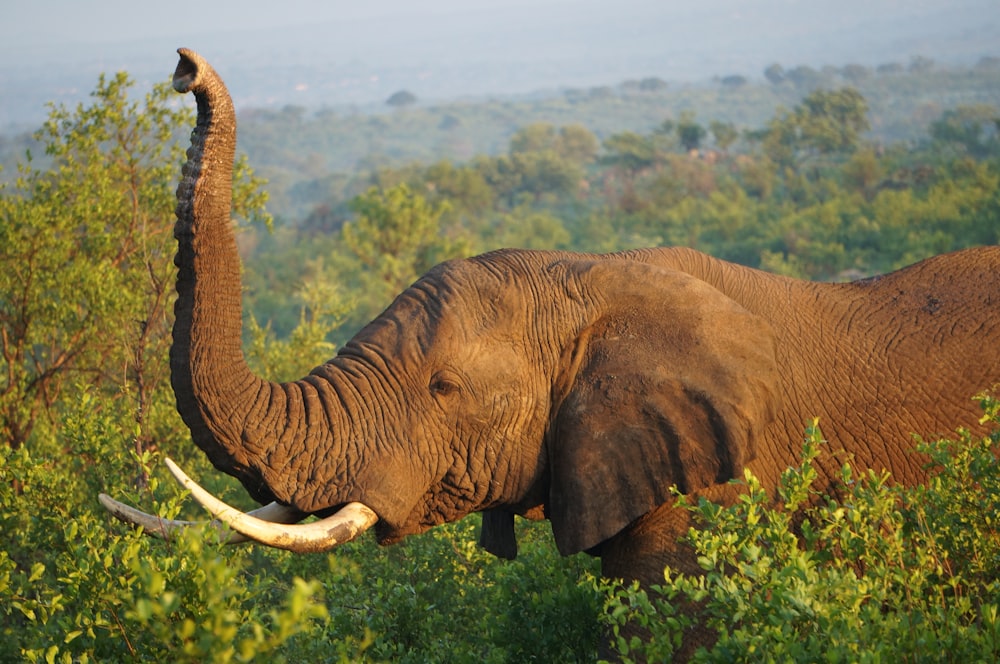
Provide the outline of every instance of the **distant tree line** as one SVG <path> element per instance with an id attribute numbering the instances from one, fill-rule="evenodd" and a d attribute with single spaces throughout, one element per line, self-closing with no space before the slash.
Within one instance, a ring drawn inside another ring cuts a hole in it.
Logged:
<path id="1" fill-rule="evenodd" d="M 866 98 L 852 87 L 814 90 L 789 109 L 779 109 L 764 126 L 751 129 L 720 120 L 701 121 L 691 109 L 666 119 L 648 133 L 625 131 L 600 138 L 583 126 L 533 122 L 512 134 L 505 154 L 477 156 L 462 164 L 448 161 L 376 169 L 342 181 L 341 195 L 313 208 L 300 222 L 281 224 L 272 236 L 250 231 L 254 239 L 247 254 L 248 300 L 256 318 L 271 321 L 279 338 L 296 325 L 296 284 L 316 281 L 367 296 L 343 320 L 341 339 L 387 304 L 392 296 L 437 261 L 506 246 L 604 251 L 659 244 L 684 245 L 748 265 L 804 278 L 845 279 L 889 270 L 931 254 L 973 244 L 996 242 L 1000 236 L 997 108 L 987 105 L 962 106 L 941 113 L 918 144 L 885 145 L 868 141 L 869 109 Z"/>

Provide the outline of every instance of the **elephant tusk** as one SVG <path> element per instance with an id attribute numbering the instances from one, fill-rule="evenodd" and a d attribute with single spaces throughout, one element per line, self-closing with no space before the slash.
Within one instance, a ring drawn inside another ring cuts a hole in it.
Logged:
<path id="1" fill-rule="evenodd" d="M 245 535 L 225 527 L 222 521 L 202 522 L 167 519 L 140 511 L 101 492 L 98 497 L 100 502 L 111 515 L 123 522 L 136 527 L 142 527 L 145 533 L 166 540 L 181 530 L 207 523 L 218 529 L 222 544 L 236 544 L 255 541 Z M 248 513 L 259 519 L 273 523 L 290 524 L 298 523 L 308 515 L 277 502 L 273 502 Z"/>
<path id="2" fill-rule="evenodd" d="M 262 519 L 251 513 L 245 513 L 228 505 L 212 495 L 188 476 L 170 459 L 166 457 L 165 462 L 169 470 L 182 485 L 191 492 L 192 496 L 217 519 L 250 539 L 262 544 L 299 553 L 322 552 L 353 539 L 373 525 L 378 519 L 377 515 L 365 505 L 357 502 L 349 503 L 329 517 L 306 524 L 278 524 Z"/>

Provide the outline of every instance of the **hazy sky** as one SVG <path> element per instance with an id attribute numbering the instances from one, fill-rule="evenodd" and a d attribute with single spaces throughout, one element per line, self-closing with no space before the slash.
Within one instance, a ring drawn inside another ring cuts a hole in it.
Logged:
<path id="1" fill-rule="evenodd" d="M 574 7 L 593 3 L 577 0 L 210 0 L 179 2 L 150 2 L 146 0 L 1 0 L 3 19 L 0 23 L 0 40 L 8 43 L 31 44 L 100 43 L 162 37 L 182 38 L 214 31 L 233 31 L 295 26 L 305 23 L 399 15 L 417 15 L 443 17 L 470 10 L 505 8 L 513 12 L 544 5 Z"/>
<path id="2" fill-rule="evenodd" d="M 872 66 L 889 61 L 906 63 L 915 54 L 970 64 L 983 55 L 1000 56 L 1000 0 L 191 0 L 170 3 L 141 0 L 0 0 L 0 130 L 9 123 L 36 121 L 46 101 L 69 102 L 83 98 L 101 72 L 127 71 L 142 84 L 166 78 L 175 63 L 174 48 L 193 47 L 223 71 L 237 93 L 248 94 L 267 82 L 282 99 L 289 99 L 288 89 L 313 91 L 330 82 L 334 65 L 340 72 L 360 62 L 381 85 L 365 90 L 302 98 L 301 104 L 371 103 L 404 86 L 423 98 L 527 92 L 540 89 L 618 84 L 624 79 L 657 76 L 670 81 L 701 81 L 731 74 L 760 77 L 767 64 L 824 66 L 857 63 Z M 314 78 L 307 80 L 299 73 L 311 68 Z M 259 96 L 242 103 L 263 103 Z"/>
<path id="3" fill-rule="evenodd" d="M 145 0 L 1 0 L 0 43 L 11 45 L 56 46 L 72 43 L 104 43 L 168 37 L 177 39 L 214 32 L 273 28 L 349 19 L 411 16 L 415 20 L 444 22 L 477 12 L 501 9 L 511 14 L 523 16 L 527 26 L 542 8 L 553 7 L 569 13 L 590 12 L 625 15 L 634 10 L 653 11 L 664 20 L 665 30 L 673 16 L 683 16 L 696 12 L 704 18 L 706 32 L 739 23 L 739 19 L 765 11 L 779 10 L 792 21 L 836 26 L 851 16 L 902 14 L 917 14 L 936 8 L 967 6 L 994 7 L 993 13 L 982 20 L 995 20 L 1000 12 L 1000 3 L 977 0 L 571 0 L 281 0 L 196 0 L 192 2 L 149 2 Z"/>

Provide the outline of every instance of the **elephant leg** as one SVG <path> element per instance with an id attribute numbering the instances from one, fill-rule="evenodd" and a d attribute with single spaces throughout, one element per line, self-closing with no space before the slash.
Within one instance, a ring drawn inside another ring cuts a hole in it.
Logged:
<path id="1" fill-rule="evenodd" d="M 695 576 L 703 573 L 692 547 L 682 540 L 694 523 L 690 513 L 670 502 L 657 508 L 640 518 L 621 533 L 604 544 L 601 549 L 602 575 L 606 578 L 620 578 L 626 581 L 637 580 L 648 592 L 650 587 L 664 583 L 664 570 L 668 565 L 674 573 Z M 717 633 L 696 621 L 685 633 L 680 649 L 674 654 L 673 662 L 688 661 L 699 647 L 711 647 L 717 639 Z M 700 493 L 714 502 L 729 504 L 741 490 L 736 485 L 725 485 L 711 488 Z M 682 614 L 692 615 L 700 612 L 701 604 L 686 601 L 677 607 Z M 649 633 L 630 624 L 623 633 L 628 638 L 634 635 L 648 639 Z M 602 656 L 607 657 L 609 644 L 603 643 Z M 698 500 L 697 496 L 691 496 L 692 501 Z"/>

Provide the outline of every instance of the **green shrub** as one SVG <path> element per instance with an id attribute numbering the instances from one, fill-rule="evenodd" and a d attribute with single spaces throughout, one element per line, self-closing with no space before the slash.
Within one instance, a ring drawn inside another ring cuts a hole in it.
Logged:
<path id="1" fill-rule="evenodd" d="M 328 555 L 298 555 L 256 547 L 221 547 L 213 530 L 192 529 L 167 543 L 144 536 L 111 519 L 96 501 L 98 491 L 113 493 L 171 519 L 186 505 L 186 518 L 199 518 L 195 507 L 163 472 L 153 452 L 136 459 L 130 443 L 135 432 L 120 427 L 129 420 L 127 402 L 106 404 L 81 388 L 78 404 L 59 421 L 60 438 L 14 449 L 0 445 L 0 532 L 11 535 L 0 542 L 0 662 L 174 661 L 179 662 L 305 661 L 492 662 L 521 661 L 594 661 L 600 597 L 590 581 L 597 562 L 583 555 L 563 560 L 554 549 L 546 524 L 520 524 L 521 555 L 516 562 L 500 561 L 477 547 L 478 516 L 445 526 L 392 547 L 379 547 L 367 536 Z M 189 463 L 214 480 L 201 454 L 192 449 Z M 148 486 L 137 492 L 130 480 L 146 475 Z"/>
<path id="2" fill-rule="evenodd" d="M 85 391 L 75 412 L 61 422 L 67 451 L 34 452 L 27 445 L 16 450 L 0 444 L 0 531 L 7 533 L 0 549 L 0 661 L 88 662 L 93 661 L 245 661 L 265 653 L 270 661 L 281 661 L 300 641 L 324 628 L 327 618 L 321 583 L 293 578 L 288 588 L 248 564 L 250 549 L 224 549 L 212 541 L 214 534 L 196 528 L 168 543 L 151 540 L 112 521 L 95 499 L 99 490 L 126 493 L 125 485 L 116 484 L 135 474 L 137 466 L 150 466 L 152 455 L 136 461 L 127 450 L 129 437 L 115 422 L 128 421 L 116 408 L 101 409 Z M 159 505 L 164 516 L 177 515 L 180 495 Z M 160 480 L 151 474 L 148 491 L 157 492 Z"/>
<path id="3" fill-rule="evenodd" d="M 476 545 L 480 518 L 477 514 L 456 523 L 448 524 L 390 547 L 378 547 L 368 537 L 345 545 L 328 555 L 297 555 L 274 551 L 267 552 L 277 579 L 293 573 L 323 581 L 329 615 L 325 640 L 332 644 L 346 634 L 370 637 L 370 645 L 364 654 L 366 661 L 416 662 L 591 662 L 596 660 L 600 596 L 592 581 L 597 571 L 597 560 L 583 555 L 563 559 L 554 548 L 547 523 L 518 523 L 520 551 L 517 561 L 499 560 Z M 311 646 L 320 654 L 327 645 L 318 641 Z"/>
<path id="4" fill-rule="evenodd" d="M 903 488 L 890 485 L 890 476 L 869 471 L 858 475 L 846 464 L 841 470 L 839 499 L 817 493 L 813 462 L 821 452 L 822 436 L 816 423 L 808 429 L 801 467 L 786 471 L 774 501 L 751 473 L 746 473 L 746 491 L 735 505 L 723 507 L 704 501 L 688 506 L 702 525 L 687 535 L 705 574 L 685 577 L 666 569 L 664 583 L 648 594 L 635 585 L 603 584 L 609 592 L 604 619 L 616 634 L 615 644 L 624 661 L 669 659 L 693 618 L 719 634 L 715 647 L 698 649 L 694 661 L 806 661 L 810 662 L 995 661 L 1000 652 L 1000 537 L 996 531 L 1000 504 L 1000 476 L 996 471 L 996 454 L 1000 433 L 1000 408 L 995 398 L 981 398 L 992 433 L 980 439 L 961 429 L 957 440 L 918 443 L 917 449 L 929 457 L 933 474 L 926 486 Z M 630 620 L 652 632 L 649 642 L 623 638 L 621 628 Z M 672 602 L 681 598 L 703 603 L 697 616 L 679 615 Z"/>

